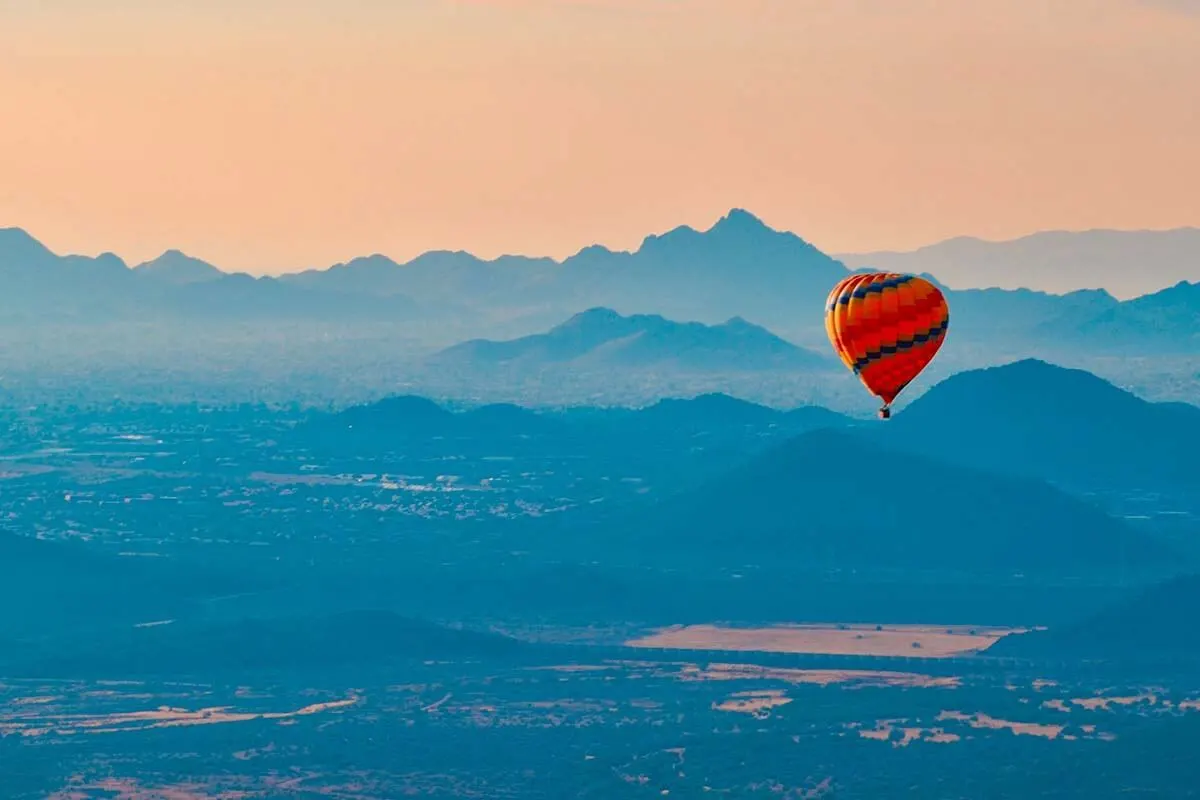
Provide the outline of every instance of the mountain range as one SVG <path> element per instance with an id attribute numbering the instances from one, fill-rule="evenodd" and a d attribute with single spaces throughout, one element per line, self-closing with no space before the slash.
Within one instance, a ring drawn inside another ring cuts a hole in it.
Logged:
<path id="1" fill-rule="evenodd" d="M 541 309 L 570 309 L 575 312 L 598 306 L 615 307 L 623 313 L 659 313 L 669 317 L 716 322 L 738 315 L 737 307 L 755 311 L 756 317 L 769 307 L 780 313 L 795 316 L 796 310 L 787 300 L 796 297 L 824 297 L 834 282 L 846 274 L 845 267 L 796 235 L 770 229 L 750 213 L 735 208 L 704 233 L 683 225 L 661 235 L 649 235 L 634 252 L 614 251 L 595 244 L 562 261 L 509 255 L 487 262 L 464 252 L 434 251 L 401 265 L 379 254 L 322 269 L 284 276 L 281 280 L 327 291 L 407 296 L 430 302 L 459 303 L 470 297 L 469 305 L 527 311 Z M 763 297 L 761 288 L 770 285 L 777 296 Z"/>
<path id="2" fill-rule="evenodd" d="M 132 269 L 111 252 L 94 257 L 55 255 L 23 230 L 0 228 L 0 277 L 6 289 L 0 300 L 0 312 L 7 320 L 28 323 L 140 321 L 231 321 L 269 323 L 280 320 L 306 320 L 346 326 L 367 324 L 414 325 L 434 338 L 443 329 L 476 331 L 491 339 L 496 332 L 524 334 L 553 325 L 572 315 L 602 306 L 624 315 L 654 315 L 718 325 L 740 317 L 809 347 L 823 343 L 823 302 L 831 287 L 849 273 L 847 266 L 792 233 L 773 230 L 747 211 L 734 209 L 705 232 L 685 226 L 647 237 L 636 251 L 622 253 L 594 245 L 563 261 L 508 255 L 488 262 L 464 252 L 432 251 L 402 265 L 380 254 L 359 258 L 328 268 L 269 278 L 222 273 L 213 266 L 174 250 Z M 1061 296 L 1027 289 L 948 290 L 957 340 L 1000 348 L 1012 345 L 1149 352 L 1194 352 L 1200 284 L 1185 283 L 1122 303 L 1103 290 L 1073 291 Z M 939 273 L 914 262 L 912 271 Z"/>
<path id="3" fill-rule="evenodd" d="M 1122 298 L 1135 298 L 1176 282 L 1200 279 L 1200 228 L 1189 227 L 1170 230 L 1148 231 L 1091 230 L 1079 232 L 1046 231 L 1007 241 L 988 241 L 973 237 L 958 237 L 907 252 L 884 251 L 834 256 L 853 269 L 865 268 L 902 272 L 930 272 L 957 289 L 990 285 L 1010 289 L 1025 287 L 1062 294 L 1079 288 L 1104 288 Z"/>
<path id="4" fill-rule="evenodd" d="M 815 429 L 855 424 L 852 418 L 813 405 L 782 411 L 724 395 L 710 394 L 688 399 L 664 400 L 644 408 L 574 408 L 561 411 L 537 411 L 508 404 L 491 404 L 455 412 L 422 397 L 399 396 L 333 413 L 316 415 L 298 426 L 288 441 L 291 446 L 330 458 L 350 451 L 362 456 L 436 457 L 447 446 L 457 454 L 496 455 L 568 461 L 572 469 L 600 478 L 614 474 L 637 474 L 647 487 L 672 493 L 719 474 L 742 459 L 787 438 Z"/>
<path id="5" fill-rule="evenodd" d="M 312 442 L 356 440 L 362 448 L 389 446 L 431 436 L 494 440 L 552 434 L 574 447 L 596 441 L 620 442 L 658 437 L 668 432 L 681 436 L 720 435 L 776 438 L 824 428 L 854 427 L 873 437 L 878 445 L 964 467 L 1049 482 L 1077 492 L 1108 488 L 1200 491 L 1200 471 L 1195 469 L 1195 453 L 1200 451 L 1200 407 L 1188 403 L 1151 403 L 1090 373 L 1034 359 L 1024 359 L 999 366 L 959 372 L 933 386 L 885 424 L 856 420 L 816 406 L 782 411 L 719 394 L 666 400 L 642 409 L 577 409 L 566 412 L 538 412 L 509 405 L 485 406 L 456 414 L 420 397 L 397 397 L 315 418 L 297 431 Z"/>
<path id="6" fill-rule="evenodd" d="M 1105 308 L 1094 314 L 1071 319 L 1065 316 L 1057 317 L 1039 325 L 1036 332 L 1051 341 L 1060 338 L 1101 351 L 1132 355 L 1166 349 L 1177 353 L 1194 355 L 1200 353 L 1200 282 L 1181 281 L 1173 286 Z"/>
<path id="7" fill-rule="evenodd" d="M 610 309 L 596 308 L 576 315 L 547 332 L 507 341 L 473 340 L 446 349 L 431 359 L 431 364 L 476 370 L 499 368 L 536 371 L 565 365 L 575 369 L 674 369 L 698 372 L 725 372 L 816 369 L 840 367 L 833 358 L 798 347 L 756 325 L 737 317 L 718 325 L 673 322 L 658 315 L 623 316 Z"/>
<path id="8" fill-rule="evenodd" d="M 660 552 L 677 563 L 703 552 L 733 565 L 818 564 L 833 568 L 996 574 L 1004 571 L 1077 576 L 1091 571 L 1169 567 L 1174 557 L 1168 548 L 1148 540 L 1094 506 L 1041 482 L 963 466 L 884 447 L 862 432 L 821 428 L 795 437 L 693 491 L 670 498 L 643 515 L 622 519 L 617 527 L 635 536 L 639 552 Z"/>
<path id="9" fill-rule="evenodd" d="M 1200 407 L 1183 403 L 1150 403 L 1083 370 L 1067 369 L 1038 360 L 1028 359 L 1002 366 L 954 374 L 911 403 L 883 432 L 888 444 L 966 466 L 1043 479 L 1077 488 L 1164 489 L 1200 490 L 1200 469 L 1196 469 L 1196 453 L 1200 451 Z"/>
<path id="10" fill-rule="evenodd" d="M 343 444 L 350 438 L 357 447 L 373 442 L 383 447 L 409 443 L 415 439 L 437 438 L 503 440 L 551 435 L 562 438 L 595 437 L 606 440 L 628 436 L 642 438 L 651 435 L 678 435 L 686 438 L 730 432 L 743 436 L 759 437 L 774 429 L 783 437 L 822 427 L 839 427 L 856 423 L 852 418 L 823 408 L 809 406 L 783 411 L 721 394 L 708 394 L 686 399 L 666 399 L 641 409 L 608 408 L 537 411 L 509 404 L 491 404 L 456 412 L 423 397 L 395 396 L 374 403 L 355 406 L 337 412 L 317 415 L 297 427 L 297 433 L 308 446 L 324 438 Z"/>
<path id="11" fill-rule="evenodd" d="M 1200 407 L 1147 402 L 1086 372 L 1026 359 L 999 367 L 963 372 L 941 382 L 887 423 L 856 421 L 817 408 L 779 411 L 718 395 L 667 401 L 636 411 L 618 409 L 541 413 L 510 407 L 487 407 L 455 414 L 420 398 L 399 398 L 315 419 L 298 432 L 312 445 L 323 439 L 360 448 L 382 447 L 412 453 L 417 440 L 433 436 L 480 440 L 489 451 L 505 440 L 549 453 L 549 440 L 569 452 L 610 463 L 614 457 L 645 466 L 656 459 L 657 442 L 676 456 L 650 483 L 660 488 L 643 508 L 625 509 L 596 523 L 605 552 L 637 557 L 650 553 L 722 553 L 722 558 L 772 558 L 816 562 L 835 557 L 846 567 L 1037 571 L 1162 568 L 1174 558 L 1167 546 L 1142 536 L 1095 504 L 1094 489 L 1196 493 L 1200 486 L 1192 455 L 1200 449 Z M 703 470 L 690 463 L 703 456 L 708 459 Z"/>

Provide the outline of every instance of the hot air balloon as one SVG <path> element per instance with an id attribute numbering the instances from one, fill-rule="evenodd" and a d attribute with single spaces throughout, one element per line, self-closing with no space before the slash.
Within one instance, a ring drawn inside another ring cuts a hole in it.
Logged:
<path id="1" fill-rule="evenodd" d="M 868 390 L 884 402 L 878 414 L 882 420 L 890 418 L 890 406 L 897 396 L 930 362 L 941 346 L 948 328 L 949 312 L 945 298 L 936 286 L 921 277 L 892 273 L 853 274 L 839 282 L 830 293 L 826 306 L 826 330 L 834 348 L 845 364 L 856 373 Z"/>

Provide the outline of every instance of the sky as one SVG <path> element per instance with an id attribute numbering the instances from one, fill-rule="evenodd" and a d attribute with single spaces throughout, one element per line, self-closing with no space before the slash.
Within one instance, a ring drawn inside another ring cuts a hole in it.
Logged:
<path id="1" fill-rule="evenodd" d="M 226 268 L 261 274 L 324 266 L 376 251 L 403 261 L 429 249 L 464 249 L 489 258 L 506 252 L 564 257 L 591 243 L 634 249 L 646 234 L 686 224 L 705 229 L 732 206 L 749 209 L 774 227 L 794 231 L 829 253 L 914 248 L 959 234 L 1004 240 L 1046 229 L 1163 229 L 1200 223 L 1200 0 L 333 0 L 0 0 L 0 226 L 21 226 L 59 253 L 115 252 L 134 264 L 174 247 Z"/>

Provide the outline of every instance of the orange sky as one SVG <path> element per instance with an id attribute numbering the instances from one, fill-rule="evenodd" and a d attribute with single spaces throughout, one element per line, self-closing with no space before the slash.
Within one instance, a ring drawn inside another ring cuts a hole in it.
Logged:
<path id="1" fill-rule="evenodd" d="M 379 251 L 403 260 L 431 247 L 564 256 L 594 241 L 622 248 L 682 222 L 705 228 L 731 206 L 744 207 L 832 252 L 914 247 L 961 233 L 1001 239 L 1049 228 L 1161 228 L 1200 224 L 1200 3 L 1185 0 L 342 0 L 6 0 L 0 7 L 0 224 L 24 227 L 60 253 L 111 250 L 136 263 L 173 246 L 231 269 L 277 273 Z"/>

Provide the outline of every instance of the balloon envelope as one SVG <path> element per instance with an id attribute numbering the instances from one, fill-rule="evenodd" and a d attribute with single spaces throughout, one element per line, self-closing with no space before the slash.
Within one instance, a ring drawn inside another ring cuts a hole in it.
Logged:
<path id="1" fill-rule="evenodd" d="M 928 365 L 941 346 L 948 328 L 949 310 L 943 294 L 931 282 L 916 276 L 893 273 L 854 274 L 839 282 L 830 293 L 826 307 L 826 329 L 834 348 L 845 364 L 857 374 L 867 389 L 884 402 L 883 415 L 899 393 Z"/>

